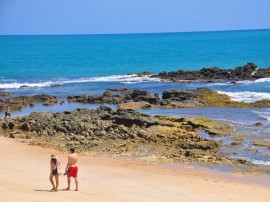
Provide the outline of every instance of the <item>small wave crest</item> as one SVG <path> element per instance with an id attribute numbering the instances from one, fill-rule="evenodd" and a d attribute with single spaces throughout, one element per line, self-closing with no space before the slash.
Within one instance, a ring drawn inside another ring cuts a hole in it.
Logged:
<path id="1" fill-rule="evenodd" d="M 54 81 L 36 82 L 31 83 L 27 82 L 23 83 L 18 82 L 8 83 L 0 83 L 0 88 L 7 89 L 17 88 L 26 87 L 32 88 L 35 87 L 42 87 L 57 86 L 62 85 L 75 83 L 96 82 L 119 82 L 123 84 L 132 84 L 146 82 L 158 82 L 161 80 L 157 78 L 152 78 L 149 76 L 139 76 L 135 74 L 131 74 L 133 75 L 117 75 L 105 76 L 95 77 L 85 78 L 66 80 L 68 79 L 59 79 Z"/>
<path id="2" fill-rule="evenodd" d="M 219 91 L 217 92 L 221 94 L 225 94 L 227 95 L 234 101 L 241 102 L 245 102 L 249 103 L 264 99 L 270 99 L 270 93 L 256 92 L 245 91 L 243 92 L 231 92 Z"/>
<path id="3" fill-rule="evenodd" d="M 2 83 L 0 84 L 0 88 L 5 89 L 19 88 L 26 87 L 31 87 L 29 88 L 36 87 L 44 87 L 48 86 L 61 85 L 61 83 L 52 82 L 48 82 L 32 83 L 26 83 L 28 82 L 23 83 L 19 83 L 15 82 L 16 83 Z"/>
<path id="4" fill-rule="evenodd" d="M 237 83 L 246 84 L 262 83 L 270 83 L 270 78 L 260 78 L 262 79 L 253 80 L 255 81 L 247 80 L 241 81 L 237 81 Z"/>
<path id="5" fill-rule="evenodd" d="M 252 163 L 258 165 L 264 165 L 269 166 L 270 165 L 270 161 L 258 160 L 251 160 Z"/>
<path id="6" fill-rule="evenodd" d="M 270 121 L 270 111 L 269 110 L 265 110 L 263 111 L 253 111 L 256 115 L 268 121 Z"/>

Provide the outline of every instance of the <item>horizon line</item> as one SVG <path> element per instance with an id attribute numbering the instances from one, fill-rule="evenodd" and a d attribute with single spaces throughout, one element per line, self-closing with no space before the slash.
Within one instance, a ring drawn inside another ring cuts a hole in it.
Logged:
<path id="1" fill-rule="evenodd" d="M 168 34 L 187 33 L 197 33 L 216 32 L 228 32 L 247 31 L 257 31 L 270 30 L 270 28 L 260 28 L 256 29 L 241 29 L 229 30 L 231 29 L 225 30 L 220 30 L 202 31 L 186 31 L 176 32 L 178 31 L 172 32 L 141 32 L 123 33 L 102 33 L 84 34 L 75 33 L 71 34 L 0 34 L 0 36 L 80 36 L 85 35 L 83 36 L 92 35 L 127 35 L 152 34 Z"/>

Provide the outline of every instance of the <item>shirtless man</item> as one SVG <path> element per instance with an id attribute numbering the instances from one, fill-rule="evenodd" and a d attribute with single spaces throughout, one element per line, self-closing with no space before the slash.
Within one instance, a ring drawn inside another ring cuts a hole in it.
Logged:
<path id="1" fill-rule="evenodd" d="M 79 155 L 75 154 L 75 150 L 74 148 L 70 148 L 70 153 L 71 153 L 68 157 L 68 162 L 65 170 L 66 170 L 68 186 L 66 189 L 66 190 L 70 190 L 70 179 L 72 176 L 75 180 L 76 187 L 75 191 L 78 191 L 78 181 L 77 176 L 78 168 L 77 164 L 78 160 L 78 156 Z"/>

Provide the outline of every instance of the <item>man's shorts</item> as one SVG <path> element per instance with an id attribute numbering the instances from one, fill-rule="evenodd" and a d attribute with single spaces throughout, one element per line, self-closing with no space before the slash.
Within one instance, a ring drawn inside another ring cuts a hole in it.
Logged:
<path id="1" fill-rule="evenodd" d="M 75 166 L 73 167 L 69 167 L 68 170 L 68 176 L 67 174 L 68 178 L 73 177 L 73 178 L 77 178 L 78 168 L 79 167 Z"/>

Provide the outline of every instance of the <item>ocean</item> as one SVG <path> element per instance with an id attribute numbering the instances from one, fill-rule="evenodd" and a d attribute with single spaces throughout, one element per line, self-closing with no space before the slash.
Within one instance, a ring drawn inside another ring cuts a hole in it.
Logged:
<path id="1" fill-rule="evenodd" d="M 199 87 L 208 87 L 230 96 L 233 100 L 251 102 L 262 99 L 270 99 L 270 79 L 261 79 L 254 81 L 248 81 L 238 82 L 237 85 L 227 82 L 208 83 L 204 82 L 179 83 L 171 82 L 165 83 L 151 77 L 134 77 L 134 74 L 145 71 L 156 73 L 164 71 L 183 70 L 197 70 L 208 67 L 233 68 L 244 65 L 248 62 L 254 62 L 259 68 L 270 67 L 270 30 L 249 30 L 243 31 L 207 32 L 185 33 L 136 34 L 102 35 L 16 36 L 0 36 L 0 89 L 10 91 L 13 96 L 42 94 L 59 95 L 64 99 L 69 95 L 92 94 L 102 94 L 107 88 L 122 87 L 132 90 L 140 88 L 148 90 L 152 93 L 162 94 L 163 90 L 176 89 L 193 89 Z M 245 134 L 247 139 L 242 146 L 237 146 L 233 149 L 225 148 L 225 152 L 231 152 L 231 157 L 242 157 L 259 164 L 270 165 L 270 154 L 268 150 L 251 145 L 252 140 L 258 140 L 270 141 L 270 109 L 242 109 L 232 108 L 228 109 L 210 108 L 200 109 L 174 109 L 168 110 L 154 109 L 141 111 L 150 114 L 167 114 L 175 116 L 203 116 L 229 122 L 236 127 L 235 134 Z M 95 108 L 99 106 L 67 103 L 63 106 L 44 107 L 38 104 L 35 108 L 27 108 L 22 111 L 12 114 L 21 115 L 28 114 L 32 111 L 58 111 L 71 109 L 79 107 Z M 253 155 L 244 149 L 253 147 L 261 152 Z M 253 125 L 257 122 L 263 122 L 263 127 L 258 128 Z M 29 88 L 19 88 L 26 84 Z M 227 139 L 226 145 L 233 140 Z M 238 155 L 232 154 L 237 150 Z"/>

